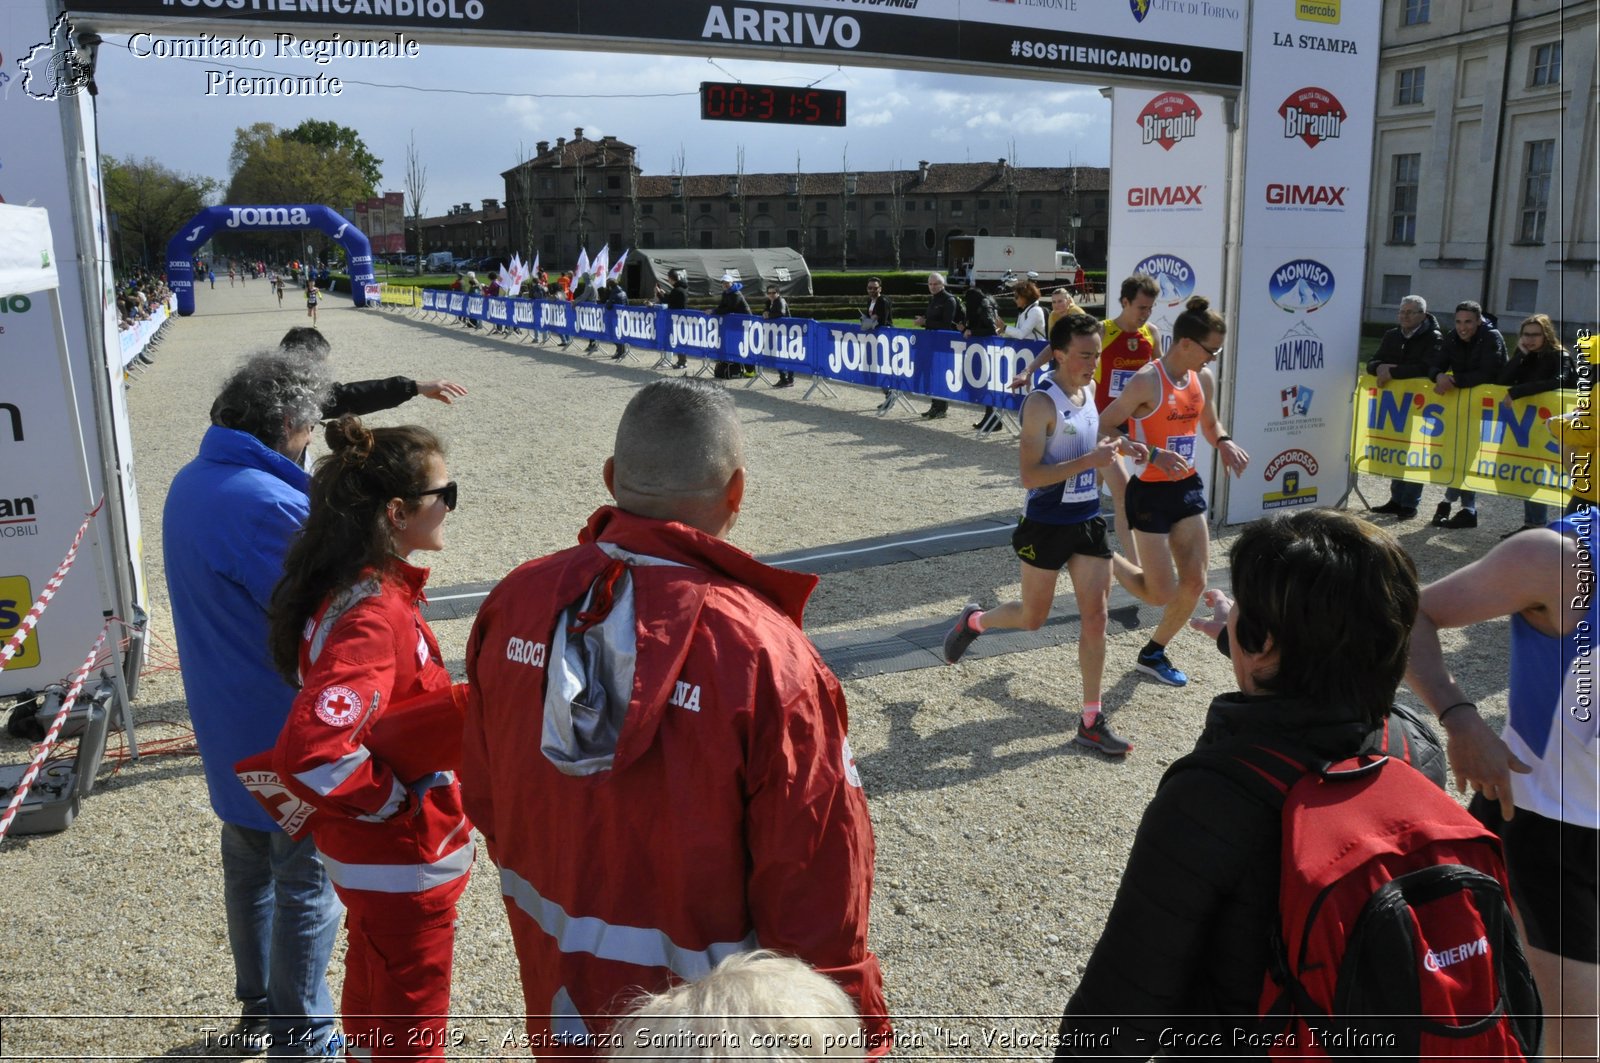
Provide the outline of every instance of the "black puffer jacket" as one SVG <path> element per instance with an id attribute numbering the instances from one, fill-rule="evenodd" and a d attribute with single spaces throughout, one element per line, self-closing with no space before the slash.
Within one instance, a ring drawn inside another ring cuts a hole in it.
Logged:
<path id="1" fill-rule="evenodd" d="M 1377 353 L 1367 364 L 1367 372 L 1376 374 L 1379 364 L 1390 364 L 1395 366 L 1390 375 L 1395 379 L 1409 379 L 1429 376 L 1429 369 L 1438 359 L 1442 337 L 1439 325 L 1433 314 L 1425 314 L 1422 325 L 1407 338 L 1399 327 L 1391 329 L 1384 334 Z"/>
<path id="2" fill-rule="evenodd" d="M 1505 343 L 1501 334 L 1483 322 L 1469 341 L 1463 341 L 1453 329 L 1444 334 L 1435 360 L 1430 367 L 1430 378 L 1436 380 L 1441 373 L 1451 373 L 1458 387 L 1467 388 L 1498 382 L 1504 370 L 1507 359 Z"/>
<path id="3" fill-rule="evenodd" d="M 1516 399 L 1579 385 L 1577 367 L 1570 352 L 1561 348 L 1542 347 L 1531 353 L 1524 352 L 1519 345 L 1511 354 L 1498 383 L 1508 386 L 1508 398 Z"/>
<path id="4" fill-rule="evenodd" d="M 1162 1050 L 1162 1032 L 1221 1037 L 1218 1044 L 1204 1048 L 1165 1046 L 1169 1053 L 1261 1058 L 1266 1053 L 1233 1044 L 1233 1029 L 1251 1030 L 1268 961 L 1270 931 L 1277 918 L 1281 814 L 1220 772 L 1178 761 L 1167 773 L 1143 816 L 1111 912 L 1078 987 L 1070 999 L 1062 1022 L 1058 1056 L 1146 1056 Z M 1233 693 L 1214 700 L 1196 749 L 1221 752 L 1249 744 L 1293 746 L 1333 759 L 1382 750 L 1406 759 L 1443 788 L 1445 760 L 1437 739 L 1417 714 L 1394 709 L 1383 727 L 1371 728 L 1353 710 L 1343 713 L 1293 700 Z"/>

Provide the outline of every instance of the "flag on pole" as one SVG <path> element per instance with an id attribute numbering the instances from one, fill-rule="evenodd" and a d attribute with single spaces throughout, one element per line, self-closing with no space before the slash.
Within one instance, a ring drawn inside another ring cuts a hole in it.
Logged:
<path id="1" fill-rule="evenodd" d="M 624 267 L 630 250 L 624 250 L 615 264 L 611 267 L 609 275 L 611 279 L 615 279 L 621 282 Z"/>
<path id="2" fill-rule="evenodd" d="M 592 260 L 592 269 L 597 287 L 603 285 L 607 278 L 609 270 L 609 244 L 605 244 L 597 253 Z"/>
<path id="3" fill-rule="evenodd" d="M 591 263 L 586 249 L 580 249 L 580 254 L 574 272 L 574 278 L 580 278 L 584 275 L 591 272 Z"/>

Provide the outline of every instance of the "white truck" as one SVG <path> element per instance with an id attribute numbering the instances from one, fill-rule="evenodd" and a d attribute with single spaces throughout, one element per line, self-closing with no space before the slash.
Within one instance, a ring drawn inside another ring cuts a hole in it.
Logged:
<path id="1" fill-rule="evenodd" d="M 955 236 L 947 240 L 947 257 L 950 283 L 993 288 L 1008 283 L 1013 279 L 1031 278 L 1043 288 L 1073 284 L 1080 267 L 1072 251 L 1059 251 L 1053 239 L 1041 237 L 1034 238 L 978 236 Z"/>

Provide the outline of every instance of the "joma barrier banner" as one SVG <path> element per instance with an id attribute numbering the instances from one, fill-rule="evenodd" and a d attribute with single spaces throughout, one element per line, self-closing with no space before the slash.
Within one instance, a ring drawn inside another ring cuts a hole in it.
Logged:
<path id="1" fill-rule="evenodd" d="M 771 320 L 745 315 L 716 316 L 699 311 L 490 297 L 423 290 L 421 309 L 590 340 L 636 345 L 669 353 L 820 376 L 828 379 L 967 403 L 1019 409 L 1025 396 L 1005 387 L 1045 346 L 1044 342 L 1001 338 L 967 339 L 957 332 L 882 328 L 865 332 L 858 325 L 793 318 Z"/>
<path id="2" fill-rule="evenodd" d="M 1357 411 L 1352 467 L 1357 472 L 1563 505 L 1572 489 L 1571 472 L 1546 422 L 1551 418 L 1580 410 L 1580 391 L 1549 392 L 1521 399 L 1508 399 L 1505 387 L 1489 385 L 1437 395 L 1430 384 L 1416 380 L 1394 381 L 1382 388 L 1370 374 L 1360 378 L 1355 405 Z"/>

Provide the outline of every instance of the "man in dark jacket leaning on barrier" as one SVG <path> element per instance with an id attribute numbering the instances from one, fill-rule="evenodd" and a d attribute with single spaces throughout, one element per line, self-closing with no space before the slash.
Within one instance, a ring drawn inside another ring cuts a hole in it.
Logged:
<path id="1" fill-rule="evenodd" d="M 1428 313 L 1425 299 L 1418 295 L 1407 295 L 1401 301 L 1398 313 L 1399 325 L 1385 333 L 1376 354 L 1366 365 L 1367 372 L 1376 376 L 1379 386 L 1385 386 L 1392 381 L 1430 377 L 1429 367 L 1438 360 L 1442 337 L 1436 318 Z M 1374 508 L 1372 512 L 1392 515 L 1402 522 L 1416 516 L 1424 484 L 1394 478 L 1391 482 L 1389 502 Z"/>
<path id="2" fill-rule="evenodd" d="M 1443 788 L 1444 759 L 1438 741 L 1417 715 L 1393 707 L 1420 598 L 1416 568 L 1392 535 L 1363 520 L 1331 510 L 1311 510 L 1257 521 L 1243 531 L 1229 554 L 1235 604 L 1218 590 L 1206 592 L 1215 618 L 1193 623 L 1228 647 L 1239 689 L 1213 701 L 1196 750 L 1229 753 L 1253 746 L 1302 750 L 1332 760 L 1379 750 L 1410 761 Z M 1164 1032 L 1229 1047 L 1234 1028 L 1253 1029 L 1277 919 L 1280 866 L 1280 813 L 1220 770 L 1178 762 L 1163 780 L 1141 821 L 1110 915 L 1062 1021 L 1058 1055 L 1145 1056 L 1156 1052 Z M 1260 1048 L 1234 1055 L 1264 1055 Z"/>

